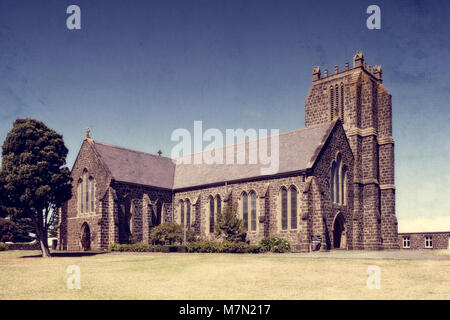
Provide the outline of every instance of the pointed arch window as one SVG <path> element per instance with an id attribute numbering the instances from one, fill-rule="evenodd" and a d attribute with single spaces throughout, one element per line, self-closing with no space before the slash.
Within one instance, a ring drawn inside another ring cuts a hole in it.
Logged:
<path id="1" fill-rule="evenodd" d="M 344 120 L 344 85 L 342 82 L 340 85 L 340 118 L 343 124 Z"/>
<path id="2" fill-rule="evenodd" d="M 95 212 L 95 181 L 93 177 L 90 177 L 88 171 L 84 171 L 81 177 L 78 182 L 78 207 L 79 213 L 90 213 Z"/>
<path id="3" fill-rule="evenodd" d="M 90 211 L 93 212 L 95 211 L 94 205 L 95 203 L 94 199 L 95 191 L 95 186 L 94 179 L 92 178 L 89 179 L 90 189 Z"/>
<path id="4" fill-rule="evenodd" d="M 332 164 L 330 170 L 330 197 L 332 202 L 338 204 L 347 204 L 347 190 L 348 178 L 347 167 L 343 164 L 341 155 L 339 154 L 336 159 Z"/>
<path id="5" fill-rule="evenodd" d="M 79 180 L 78 191 L 78 196 L 79 212 L 82 213 L 84 212 L 84 204 L 83 197 L 84 193 L 83 188 L 83 180 L 81 179 Z"/>
<path id="6" fill-rule="evenodd" d="M 342 193 L 341 191 L 342 196 L 341 203 L 345 205 L 346 203 L 347 205 L 347 191 L 348 177 L 347 170 L 346 166 L 343 166 L 342 172 Z"/>
<path id="7" fill-rule="evenodd" d="M 331 86 L 330 91 L 330 112 L 331 120 L 333 120 L 334 116 L 334 90 L 333 86 Z"/>
<path id="8" fill-rule="evenodd" d="M 186 227 L 189 228 L 190 228 L 191 224 L 191 206 L 190 201 L 188 198 L 186 201 Z"/>
<path id="9" fill-rule="evenodd" d="M 216 198 L 216 215 L 221 213 L 221 200 L 222 202 L 220 195 L 217 195 Z"/>
<path id="10" fill-rule="evenodd" d="M 293 185 L 290 189 L 290 220 L 291 229 L 297 229 L 297 190 Z"/>
<path id="11" fill-rule="evenodd" d="M 257 200 L 256 193 L 253 191 L 251 191 L 250 194 L 250 202 L 251 214 L 250 218 L 251 222 L 251 231 L 256 231 L 257 229 L 257 211 L 256 204 Z"/>
<path id="12" fill-rule="evenodd" d="M 244 229 L 247 230 L 248 230 L 248 196 L 246 192 L 243 192 L 242 197 L 242 217 L 244 225 Z"/>
<path id="13" fill-rule="evenodd" d="M 85 206 L 84 204 L 85 212 L 88 212 L 89 210 L 89 181 L 88 174 L 89 173 L 85 172 L 83 179 L 85 187 L 84 188 L 84 193 L 85 191 L 84 197 Z"/>
<path id="14" fill-rule="evenodd" d="M 281 229 L 283 230 L 287 230 L 288 228 L 288 213 L 287 209 L 288 203 L 287 191 L 286 188 L 283 187 L 281 190 Z"/>
<path id="15" fill-rule="evenodd" d="M 214 199 L 211 195 L 209 198 L 209 232 L 212 233 L 214 232 Z"/>
<path id="16" fill-rule="evenodd" d="M 180 222 L 181 226 L 184 226 L 185 216 L 184 211 L 185 213 L 184 202 L 183 200 L 180 200 L 179 204 L 180 206 Z"/>
<path id="17" fill-rule="evenodd" d="M 335 115 L 338 116 L 339 116 L 339 88 L 337 83 L 335 86 Z"/>

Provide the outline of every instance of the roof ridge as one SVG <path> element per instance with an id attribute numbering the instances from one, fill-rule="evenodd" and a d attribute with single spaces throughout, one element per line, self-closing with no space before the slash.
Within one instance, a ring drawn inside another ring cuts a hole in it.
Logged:
<path id="1" fill-rule="evenodd" d="M 167 157 L 165 156 L 161 156 L 153 154 L 146 152 L 133 149 L 127 148 L 120 146 L 110 144 L 102 142 L 94 141 L 93 141 L 95 146 L 95 144 L 99 144 L 105 146 L 123 150 L 147 155 L 157 158 L 162 158 L 167 159 L 172 161 L 172 158 Z"/>
<path id="2" fill-rule="evenodd" d="M 290 134 L 292 134 L 300 131 L 307 130 L 327 125 L 329 127 L 331 127 L 337 120 L 337 119 L 331 121 L 314 125 L 307 127 L 295 129 L 290 130 L 278 133 L 279 134 L 269 135 L 265 137 L 260 137 L 256 139 L 248 140 L 243 141 L 227 145 L 228 144 L 224 145 L 210 149 L 204 149 L 200 151 L 194 152 L 171 159 L 177 160 L 178 159 L 196 155 L 197 154 L 201 154 L 205 152 L 211 152 L 217 150 L 224 149 L 228 147 L 236 146 L 249 143 L 255 141 L 259 141 L 263 139 Z"/>

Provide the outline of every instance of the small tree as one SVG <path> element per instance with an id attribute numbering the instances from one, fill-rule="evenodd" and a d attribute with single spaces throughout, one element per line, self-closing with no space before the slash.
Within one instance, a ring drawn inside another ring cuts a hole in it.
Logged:
<path id="1" fill-rule="evenodd" d="M 2 161 L 2 167 L 0 173 L 0 180 L 4 190 L 1 195 L 0 202 L 6 208 L 11 217 L 16 218 L 29 217 L 35 226 L 35 233 L 40 243 L 43 257 L 51 257 L 48 245 L 48 228 L 53 222 L 54 214 L 61 205 L 71 198 L 70 171 L 65 165 L 68 151 L 61 135 L 47 127 L 43 122 L 32 119 L 17 119 L 14 123 L 3 144 Z"/>
<path id="2" fill-rule="evenodd" d="M 238 218 L 236 206 L 231 207 L 233 208 L 227 207 L 217 214 L 217 218 L 215 226 L 215 235 L 219 237 L 223 238 L 228 241 L 236 242 L 245 241 L 246 235 L 246 230 L 244 229 L 242 220 Z"/>

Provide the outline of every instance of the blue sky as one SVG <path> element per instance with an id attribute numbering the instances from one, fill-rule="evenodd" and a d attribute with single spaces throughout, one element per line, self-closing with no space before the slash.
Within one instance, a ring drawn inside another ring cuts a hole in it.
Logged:
<path id="1" fill-rule="evenodd" d="M 95 140 L 153 153 L 160 149 L 168 156 L 174 143 L 170 141 L 170 134 L 177 128 L 192 129 L 194 120 L 203 120 L 203 128 L 276 128 L 284 131 L 304 127 L 304 101 L 311 84 L 311 72 L 314 64 L 330 70 L 337 64 L 342 69 L 346 61 L 351 62 L 354 51 L 363 50 L 367 63 L 383 65 L 384 84 L 393 96 L 393 119 L 395 146 L 397 201 L 397 215 L 399 219 L 450 216 L 450 173 L 447 166 L 450 153 L 449 103 L 450 99 L 450 43 L 448 39 L 450 5 L 448 1 L 336 1 L 196 0 L 124 1 L 0 0 L 0 142 L 4 139 L 17 117 L 37 118 L 64 135 L 69 151 L 68 163 L 71 168 L 88 126 Z M 71 31 L 66 28 L 66 9 L 72 3 L 81 7 L 81 30 Z M 381 30 L 367 30 L 366 25 L 366 7 L 376 3 L 381 9 Z"/>

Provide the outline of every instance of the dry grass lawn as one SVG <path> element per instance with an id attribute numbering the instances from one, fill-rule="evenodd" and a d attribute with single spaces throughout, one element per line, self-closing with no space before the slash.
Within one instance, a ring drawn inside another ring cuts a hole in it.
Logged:
<path id="1" fill-rule="evenodd" d="M 292 254 L 269 255 L 203 254 L 104 254 L 80 257 L 56 257 L 48 260 L 36 257 L 22 257 L 36 255 L 36 251 L 0 251 L 0 299 L 450 299 L 450 260 L 385 260 L 363 259 L 307 258 Z M 66 272 L 67 267 L 75 264 L 81 268 L 81 290 L 67 290 L 66 281 L 69 276 Z M 370 290 L 365 286 L 368 277 L 367 270 L 369 265 L 378 265 L 381 269 L 381 288 Z"/>

